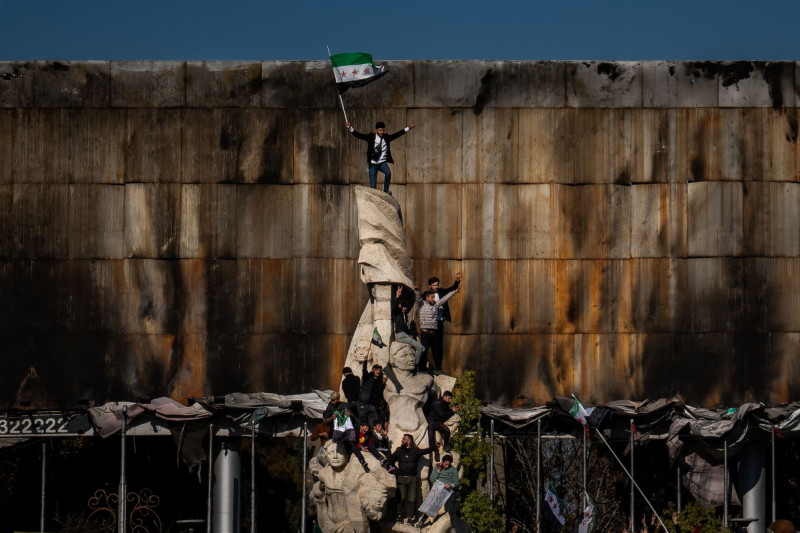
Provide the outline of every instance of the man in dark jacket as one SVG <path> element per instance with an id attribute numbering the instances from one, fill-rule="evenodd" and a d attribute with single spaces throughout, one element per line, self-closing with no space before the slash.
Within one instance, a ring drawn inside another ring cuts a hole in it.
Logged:
<path id="1" fill-rule="evenodd" d="M 342 390 L 352 412 L 358 417 L 357 406 L 358 396 L 360 392 L 361 384 L 360 379 L 355 375 L 353 373 L 351 367 L 343 367 L 343 379 L 341 385 Z"/>
<path id="2" fill-rule="evenodd" d="M 444 322 L 450 322 L 452 321 L 449 303 L 445 302 L 439 309 L 437 318 L 438 322 L 438 328 L 434 331 L 435 337 L 431 345 L 435 368 L 441 373 L 443 357 L 443 342 Z M 434 301 L 436 301 L 458 288 L 462 278 L 462 273 L 457 271 L 455 283 L 450 287 L 446 288 L 440 288 L 440 281 L 438 277 L 433 277 L 428 280 L 429 289 L 434 295 Z"/>
<path id="3" fill-rule="evenodd" d="M 437 430 L 442 436 L 445 452 L 449 452 L 448 442 L 450 437 L 450 430 L 445 424 L 459 409 L 458 405 L 451 409 L 450 404 L 452 400 L 452 392 L 446 390 L 441 398 L 434 400 L 431 405 L 431 409 L 427 417 L 429 446 L 433 448 L 435 444 L 435 434 Z M 435 452 L 435 460 L 439 460 L 438 448 Z"/>
<path id="4" fill-rule="evenodd" d="M 402 130 L 391 134 L 385 134 L 385 123 L 381 121 L 377 122 L 375 132 L 366 134 L 358 132 L 352 127 L 349 121 L 345 124 L 351 134 L 357 138 L 367 142 L 367 148 L 366 155 L 368 166 L 370 187 L 377 190 L 377 176 L 378 170 L 384 174 L 384 185 L 383 192 L 388 193 L 391 179 L 391 172 L 388 164 L 394 162 L 392 156 L 389 143 L 393 140 L 403 135 L 415 127 L 416 123 L 413 122 Z"/>
<path id="5" fill-rule="evenodd" d="M 397 486 L 400 496 L 397 511 L 397 523 L 404 519 L 413 520 L 415 512 L 415 504 L 417 497 L 417 488 L 419 484 L 418 467 L 419 459 L 432 451 L 431 447 L 422 449 L 416 446 L 410 434 L 403 434 L 401 445 L 389 458 L 389 465 L 398 464 L 395 473 L 397 477 Z"/>
<path id="6" fill-rule="evenodd" d="M 367 372 L 367 362 L 363 361 L 361 388 L 358 398 L 358 415 L 359 421 L 368 423 L 371 429 L 374 425 L 378 418 L 377 408 L 382 397 L 383 385 L 382 367 L 378 364 L 374 364 L 371 371 Z"/>

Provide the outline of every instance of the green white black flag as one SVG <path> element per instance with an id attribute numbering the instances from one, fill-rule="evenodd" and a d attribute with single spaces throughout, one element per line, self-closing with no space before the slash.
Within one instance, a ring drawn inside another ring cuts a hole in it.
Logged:
<path id="1" fill-rule="evenodd" d="M 351 87 L 358 87 L 363 86 L 377 79 L 386 73 L 386 68 L 383 66 L 375 66 L 371 54 L 360 53 L 344 53 L 331 55 L 330 58 L 339 93 L 341 94 Z"/>

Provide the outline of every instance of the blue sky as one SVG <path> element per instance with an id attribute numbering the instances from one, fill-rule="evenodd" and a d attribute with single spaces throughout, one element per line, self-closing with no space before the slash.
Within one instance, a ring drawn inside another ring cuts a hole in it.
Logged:
<path id="1" fill-rule="evenodd" d="M 695 1 L 517 1 L 427 0 L 323 2 L 274 1 L 144 0 L 136 1 L 0 0 L 0 60 L 87 60 L 91 59 L 146 60 L 297 60 L 326 59 L 329 44 L 333 53 L 360 51 L 372 53 L 376 60 L 426 59 L 593 60 L 719 60 L 742 59 L 799 60 L 800 42 L 796 29 L 800 14 L 800 1 L 775 2 L 760 0 Z"/>

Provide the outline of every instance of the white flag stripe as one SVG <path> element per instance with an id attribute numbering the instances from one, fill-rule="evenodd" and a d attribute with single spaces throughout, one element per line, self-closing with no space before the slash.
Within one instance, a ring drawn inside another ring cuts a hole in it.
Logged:
<path id="1" fill-rule="evenodd" d="M 375 73 L 372 64 L 368 63 L 366 64 L 341 66 L 333 68 L 337 84 L 338 83 L 355 81 L 372 77 Z"/>

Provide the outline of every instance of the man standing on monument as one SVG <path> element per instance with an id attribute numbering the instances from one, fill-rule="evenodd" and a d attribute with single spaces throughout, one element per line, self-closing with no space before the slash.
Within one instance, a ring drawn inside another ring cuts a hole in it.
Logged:
<path id="1" fill-rule="evenodd" d="M 415 127 L 417 123 L 413 122 L 402 130 L 391 134 L 385 134 L 385 123 L 379 120 L 375 126 L 375 132 L 366 134 L 358 132 L 352 127 L 349 121 L 345 123 L 351 134 L 357 138 L 367 142 L 367 149 L 366 154 L 368 166 L 370 188 L 377 189 L 377 176 L 378 170 L 384 174 L 384 181 L 383 192 L 388 193 L 391 179 L 391 171 L 388 164 L 394 162 L 392 156 L 390 148 L 390 142 L 406 133 Z"/>
<path id="2" fill-rule="evenodd" d="M 451 322 L 451 314 L 449 304 L 446 302 L 437 309 L 437 320 L 438 326 L 435 330 L 435 334 L 431 344 L 435 368 L 441 371 L 443 358 L 443 335 L 445 322 Z M 428 282 L 430 292 L 434 294 L 434 301 L 438 302 L 442 297 L 459 288 L 460 282 L 462 278 L 462 273 L 457 271 L 455 283 L 450 287 L 446 288 L 440 288 L 440 281 L 438 277 L 431 277 Z"/>
<path id="3" fill-rule="evenodd" d="M 374 425 L 378 418 L 377 408 L 382 397 L 383 389 L 383 384 L 382 367 L 378 364 L 373 365 L 371 371 L 367 372 L 367 362 L 363 361 L 363 373 L 361 385 L 361 390 L 358 397 L 358 413 L 359 421 L 363 423 L 368 423 L 371 429 Z"/>
<path id="4" fill-rule="evenodd" d="M 402 436 L 401 444 L 388 460 L 391 465 L 397 464 L 397 487 L 400 495 L 398 503 L 397 516 L 397 523 L 401 522 L 405 519 L 412 522 L 415 518 L 415 504 L 417 497 L 417 489 L 419 485 L 418 468 L 419 458 L 433 451 L 431 447 L 425 448 L 418 448 L 410 434 L 406 433 Z"/>

